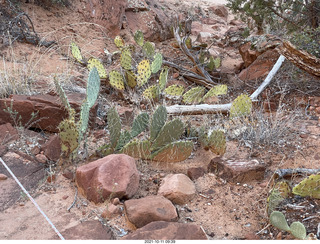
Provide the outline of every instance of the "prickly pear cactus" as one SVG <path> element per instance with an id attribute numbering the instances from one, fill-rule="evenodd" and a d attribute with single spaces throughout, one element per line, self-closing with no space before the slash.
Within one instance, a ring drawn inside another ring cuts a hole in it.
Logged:
<path id="1" fill-rule="evenodd" d="M 289 231 L 290 231 L 290 228 L 283 213 L 278 211 L 275 211 L 271 213 L 270 218 L 270 222 L 273 226 L 282 230 Z"/>
<path id="2" fill-rule="evenodd" d="M 303 180 L 297 185 L 292 189 L 293 194 L 302 196 L 303 197 L 309 196 L 310 197 L 320 199 L 320 174 L 315 174 L 317 175 L 311 175 Z"/>
<path id="3" fill-rule="evenodd" d="M 119 36 L 116 36 L 114 40 L 115 45 L 119 48 L 122 48 L 125 44 L 124 40 Z"/>
<path id="4" fill-rule="evenodd" d="M 183 96 L 183 102 L 187 104 L 195 104 L 201 102 L 205 92 L 205 89 L 206 88 L 198 86 L 200 87 L 195 87 L 186 92 Z"/>
<path id="5" fill-rule="evenodd" d="M 221 63 L 221 59 L 222 58 L 218 57 L 214 59 L 211 55 L 210 58 L 209 62 L 207 66 L 210 71 L 214 71 L 212 70 L 217 69 L 220 67 Z"/>
<path id="6" fill-rule="evenodd" d="M 123 77 L 121 73 L 117 71 L 113 70 L 114 71 L 109 72 L 109 79 L 110 85 L 116 89 L 120 90 L 121 91 L 125 89 Z"/>
<path id="7" fill-rule="evenodd" d="M 153 141 L 151 149 L 153 151 L 157 150 L 166 145 L 170 143 L 179 139 L 183 133 L 184 131 L 184 126 L 183 122 L 179 119 L 174 119 L 163 126 L 159 132 L 158 135 L 154 141 Z"/>
<path id="8" fill-rule="evenodd" d="M 115 151 L 118 151 L 122 149 L 132 138 L 130 132 L 126 130 L 125 130 L 122 132 L 121 133 L 116 146 L 115 149 Z"/>
<path id="9" fill-rule="evenodd" d="M 150 141 L 146 140 L 142 141 L 138 140 L 134 140 L 132 141 L 131 141 L 123 147 L 122 153 L 123 153 L 135 158 L 149 159 L 151 154 L 151 149 L 150 151 L 151 145 Z"/>
<path id="10" fill-rule="evenodd" d="M 227 94 L 227 85 L 217 85 L 212 88 L 204 95 L 203 100 L 206 100 L 208 98 L 220 95 L 224 95 Z"/>
<path id="11" fill-rule="evenodd" d="M 89 109 L 94 105 L 98 97 L 100 88 L 100 81 L 99 74 L 96 68 L 94 67 L 90 72 L 88 77 L 86 94 L 88 103 Z"/>
<path id="12" fill-rule="evenodd" d="M 145 42 L 142 48 L 142 50 L 144 54 L 147 58 L 151 58 L 153 57 L 155 52 L 153 44 L 150 42 Z"/>
<path id="13" fill-rule="evenodd" d="M 218 155 L 222 155 L 225 153 L 226 149 L 226 140 L 224 132 L 221 130 L 215 130 L 213 131 L 212 131 L 208 138 L 208 146 L 210 150 L 214 153 Z"/>
<path id="14" fill-rule="evenodd" d="M 156 110 L 154 112 L 151 120 L 150 129 L 150 140 L 153 141 L 155 140 L 163 126 L 165 125 L 167 118 L 167 112 L 165 107 L 161 105 L 162 106 L 158 106 Z"/>
<path id="15" fill-rule="evenodd" d="M 182 96 L 183 93 L 185 89 L 182 85 L 178 85 L 174 84 L 176 85 L 172 85 L 168 87 L 164 90 L 164 93 L 170 96 L 174 97 L 178 97 Z"/>
<path id="16" fill-rule="evenodd" d="M 138 85 L 141 86 L 147 83 L 147 82 L 151 75 L 151 71 L 150 64 L 149 60 L 145 59 L 147 60 L 143 60 L 138 64 L 137 71 L 138 75 L 137 76 Z"/>
<path id="17" fill-rule="evenodd" d="M 291 194 L 291 190 L 287 182 L 285 181 L 280 181 L 275 184 L 269 195 L 267 199 L 267 209 L 268 215 L 272 213 L 279 205 L 281 202 Z"/>
<path id="18" fill-rule="evenodd" d="M 83 58 L 81 54 L 81 52 L 79 48 L 74 41 L 73 43 L 72 41 L 71 46 L 71 52 L 73 56 L 79 63 L 83 64 L 84 62 Z"/>
<path id="19" fill-rule="evenodd" d="M 156 53 L 154 57 L 154 59 L 152 63 L 151 64 L 151 71 L 152 73 L 156 73 L 161 69 L 163 58 L 161 53 Z"/>
<path id="20" fill-rule="evenodd" d="M 167 78 L 169 69 L 166 65 L 161 71 L 159 77 L 159 89 L 162 91 L 165 87 L 167 82 Z"/>
<path id="21" fill-rule="evenodd" d="M 74 116 L 71 116 L 71 118 L 63 120 L 59 125 L 59 136 L 61 140 L 61 149 L 65 156 L 70 156 L 72 152 L 78 148 L 78 137 L 79 135 L 78 128 L 75 122 L 74 117 Z M 74 115 L 74 111 L 73 110 L 73 115 Z"/>
<path id="22" fill-rule="evenodd" d="M 157 100 L 159 96 L 159 87 L 157 85 L 153 85 L 144 90 L 143 94 L 142 94 L 144 98 L 151 100 Z"/>
<path id="23" fill-rule="evenodd" d="M 108 111 L 107 115 L 107 119 L 108 127 L 110 134 L 110 148 L 113 149 L 115 148 L 118 142 L 118 140 L 121 134 L 121 122 L 118 113 L 115 108 L 110 108 Z"/>
<path id="24" fill-rule="evenodd" d="M 135 74 L 131 71 L 127 71 L 129 70 L 125 71 L 125 76 L 128 86 L 132 88 L 136 87 L 137 83 L 137 78 Z"/>
<path id="25" fill-rule="evenodd" d="M 306 238 L 306 229 L 304 225 L 300 222 L 293 222 L 290 226 L 290 233 L 295 237 L 298 239 L 303 240 Z"/>
<path id="26" fill-rule="evenodd" d="M 71 107 L 68 100 L 66 95 L 59 82 L 55 76 L 54 78 L 54 82 L 56 89 L 57 92 L 64 106 L 68 111 L 69 113 L 69 115 L 70 117 L 70 113 Z"/>
<path id="27" fill-rule="evenodd" d="M 137 44 L 142 47 L 144 44 L 144 36 L 142 32 L 143 31 L 137 30 L 134 36 L 134 39 Z"/>
<path id="28" fill-rule="evenodd" d="M 146 113 L 140 113 L 134 120 L 132 126 L 131 133 L 131 137 L 133 138 L 139 135 L 139 134 L 147 129 L 149 121 L 149 115 Z"/>
<path id="29" fill-rule="evenodd" d="M 126 70 L 131 70 L 132 68 L 132 58 L 130 50 L 130 48 L 124 48 L 121 50 L 120 61 L 120 65 Z"/>
<path id="30" fill-rule="evenodd" d="M 83 136 L 85 133 L 87 129 L 89 121 L 89 118 L 90 108 L 88 103 L 86 99 L 82 104 L 80 114 L 80 118 L 79 122 L 80 122 L 79 132 L 79 136 L 78 141 L 80 142 L 82 140 Z"/>
<path id="31" fill-rule="evenodd" d="M 190 141 L 175 141 L 173 142 L 168 144 L 152 154 L 151 159 L 155 161 L 166 162 L 174 163 L 175 162 L 179 162 L 185 160 L 191 155 L 193 148 L 193 143 Z"/>
<path id="32" fill-rule="evenodd" d="M 88 65 L 87 66 L 90 72 L 93 68 L 93 67 L 97 67 L 96 68 L 99 74 L 99 76 L 101 79 L 105 79 L 107 78 L 107 74 L 105 69 L 102 63 L 98 60 L 94 58 L 90 58 L 88 61 Z"/>
<path id="33" fill-rule="evenodd" d="M 246 116 L 246 115 L 250 114 L 250 113 L 252 109 L 252 102 L 249 96 L 245 94 L 241 94 L 234 100 L 231 106 L 230 113 L 230 118 L 232 119 L 238 117 Z"/>

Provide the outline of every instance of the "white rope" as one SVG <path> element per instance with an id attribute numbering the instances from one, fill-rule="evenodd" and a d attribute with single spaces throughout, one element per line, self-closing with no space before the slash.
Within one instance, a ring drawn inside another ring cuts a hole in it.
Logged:
<path id="1" fill-rule="evenodd" d="M 31 201 L 39 211 L 45 218 L 54 230 L 58 236 L 59 236 L 61 240 L 65 240 L 64 238 L 54 225 L 46 215 L 41 209 L 39 206 L 31 196 L 28 192 L 19 181 L 10 169 L 2 159 L 0 156 L 0 160 L 1 162 L 14 179 L 23 191 L 29 198 Z"/>

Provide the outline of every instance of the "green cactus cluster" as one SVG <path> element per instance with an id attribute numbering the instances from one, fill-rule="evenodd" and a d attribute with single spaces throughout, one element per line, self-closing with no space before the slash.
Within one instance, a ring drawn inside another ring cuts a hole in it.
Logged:
<path id="1" fill-rule="evenodd" d="M 225 134 L 222 130 L 218 129 L 208 132 L 204 129 L 206 128 L 201 127 L 199 131 L 198 136 L 200 144 L 204 147 L 205 150 L 210 150 L 214 153 L 218 155 L 222 155 L 225 154 L 226 150 L 226 138 Z"/>
<path id="2" fill-rule="evenodd" d="M 167 112 L 164 106 L 159 106 L 153 114 L 149 125 L 149 117 L 147 113 L 141 113 L 133 120 L 132 128 L 130 132 L 126 130 L 121 131 L 121 122 L 118 114 L 114 108 L 110 109 L 107 116 L 110 135 L 110 142 L 99 149 L 99 153 L 105 156 L 112 153 L 124 153 L 132 157 L 163 162 L 179 162 L 185 160 L 190 156 L 193 149 L 193 142 L 181 140 L 180 139 L 184 132 L 185 127 L 183 123 L 180 119 L 176 119 L 167 122 Z M 150 129 L 150 136 L 146 139 L 138 139 L 137 137 L 148 128 Z"/>

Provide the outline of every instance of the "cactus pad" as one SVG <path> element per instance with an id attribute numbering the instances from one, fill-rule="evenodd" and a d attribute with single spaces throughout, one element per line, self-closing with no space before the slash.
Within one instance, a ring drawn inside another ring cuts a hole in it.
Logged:
<path id="1" fill-rule="evenodd" d="M 159 87 L 157 85 L 153 85 L 144 90 L 143 94 L 142 94 L 144 98 L 152 100 L 157 100 L 159 96 Z"/>
<path id="2" fill-rule="evenodd" d="M 165 87 L 167 82 L 167 78 L 169 69 L 166 65 L 161 71 L 159 77 L 159 89 L 162 91 Z"/>
<path id="3" fill-rule="evenodd" d="M 119 36 L 116 36 L 114 40 L 115 45 L 119 48 L 122 48 L 125 44 L 124 40 Z"/>
<path id="4" fill-rule="evenodd" d="M 275 184 L 269 195 L 267 199 L 267 209 L 268 215 L 276 209 L 282 201 L 286 198 L 291 194 L 291 190 L 287 182 L 285 181 L 280 181 Z"/>
<path id="5" fill-rule="evenodd" d="M 295 237 L 298 239 L 303 240 L 306 238 L 306 229 L 304 225 L 300 222 L 293 222 L 290 226 L 290 233 Z"/>
<path id="6" fill-rule="evenodd" d="M 195 87 L 186 92 L 183 96 L 183 102 L 189 104 L 193 104 L 201 102 L 205 92 L 205 89 L 206 88 L 198 86 L 200 87 Z"/>
<path id="7" fill-rule="evenodd" d="M 73 56 L 78 62 L 82 64 L 84 63 L 83 58 L 81 54 L 81 52 L 79 48 L 74 41 L 73 43 L 72 41 L 71 46 L 71 52 Z"/>
<path id="8" fill-rule="evenodd" d="M 115 108 L 111 108 L 108 110 L 107 117 L 107 121 L 108 127 L 110 134 L 110 148 L 113 149 L 115 148 L 118 142 L 119 138 L 121 134 L 121 123 L 120 118 Z"/>
<path id="9" fill-rule="evenodd" d="M 140 46 L 142 47 L 144 43 L 144 36 L 142 32 L 143 31 L 137 30 L 135 33 L 134 38 L 135 42 Z"/>
<path id="10" fill-rule="evenodd" d="M 128 48 L 124 48 L 121 50 L 120 61 L 121 67 L 122 67 L 126 70 L 131 70 L 132 68 L 132 58 L 129 46 Z"/>
<path id="11" fill-rule="evenodd" d="M 151 152 L 150 149 L 151 145 L 150 141 L 146 140 L 142 141 L 136 140 L 132 140 L 134 141 L 131 141 L 123 147 L 122 153 L 126 154 L 134 158 L 150 159 Z"/>
<path id="12" fill-rule="evenodd" d="M 100 61 L 94 58 L 90 58 L 88 61 L 88 65 L 87 66 L 90 71 L 94 68 L 92 67 L 96 67 L 97 70 L 99 74 L 99 76 L 101 79 L 105 79 L 107 78 L 107 74 L 103 65 Z"/>
<path id="13" fill-rule="evenodd" d="M 221 130 L 214 130 L 210 135 L 208 138 L 208 146 L 210 150 L 214 153 L 218 155 L 222 155 L 225 153 L 226 149 L 226 140 L 224 132 Z"/>
<path id="14" fill-rule="evenodd" d="M 309 196 L 310 197 L 320 199 L 320 174 L 315 174 L 317 175 L 311 175 L 303 180 L 297 185 L 293 188 L 293 194 L 302 196 L 303 197 Z"/>
<path id="15" fill-rule="evenodd" d="M 154 141 L 153 141 L 151 149 L 152 151 L 157 150 L 166 145 L 170 143 L 179 139 L 180 138 L 184 131 L 184 126 L 183 122 L 179 119 L 175 119 L 165 124 L 161 129 L 158 135 Z"/>
<path id="16" fill-rule="evenodd" d="M 176 141 L 167 145 L 155 152 L 151 155 L 151 159 L 155 161 L 168 162 L 179 162 L 185 160 L 191 155 L 193 148 L 193 143 L 190 141 Z"/>
<path id="17" fill-rule="evenodd" d="M 163 58 L 161 53 L 156 53 L 154 57 L 154 59 L 152 63 L 151 64 L 151 71 L 152 73 L 156 73 L 161 69 Z"/>
<path id="18" fill-rule="evenodd" d="M 210 58 L 208 65 L 207 63 L 207 66 L 210 71 L 214 71 L 212 70 L 217 69 L 220 67 L 221 63 L 221 59 L 222 58 L 218 57 L 214 59 L 211 55 Z"/>
<path id="19" fill-rule="evenodd" d="M 99 74 L 96 68 L 94 67 L 90 72 L 88 77 L 87 86 L 87 90 L 86 92 L 89 109 L 94 105 L 98 97 L 100 88 L 100 81 Z"/>
<path id="20" fill-rule="evenodd" d="M 128 69 L 125 73 L 126 80 L 129 87 L 134 88 L 137 84 L 137 78 L 135 74 L 131 71 L 128 71 Z"/>
<path id="21" fill-rule="evenodd" d="M 142 60 L 138 65 L 137 70 L 138 74 L 137 77 L 138 85 L 141 86 L 145 84 L 147 82 L 151 75 L 151 71 L 150 64 L 149 60 Z"/>
<path id="22" fill-rule="evenodd" d="M 273 226 L 282 230 L 289 231 L 290 231 L 290 227 L 288 226 L 287 222 L 283 213 L 278 211 L 275 211 L 271 213 L 270 218 L 270 222 Z"/>
<path id="23" fill-rule="evenodd" d="M 149 58 L 152 58 L 153 57 L 155 52 L 153 44 L 150 42 L 145 42 L 142 48 L 142 50 L 145 56 Z"/>
<path id="24" fill-rule="evenodd" d="M 252 102 L 249 96 L 245 94 L 242 94 L 238 96 L 233 102 L 230 109 L 230 118 L 232 119 L 234 118 L 248 115 L 251 111 L 252 107 Z"/>
<path id="25" fill-rule="evenodd" d="M 121 133 L 116 146 L 115 149 L 115 151 L 118 151 L 122 149 L 132 138 L 130 132 L 126 130 L 125 130 L 122 132 Z"/>
<path id="26" fill-rule="evenodd" d="M 165 107 L 161 105 L 162 106 L 158 106 L 156 110 L 154 111 L 151 122 L 150 129 L 150 140 L 153 141 L 155 140 L 163 126 L 165 125 L 167 118 L 167 112 Z"/>
<path id="27" fill-rule="evenodd" d="M 69 102 L 65 93 L 61 86 L 61 85 L 58 81 L 56 77 L 54 77 L 54 82 L 56 89 L 57 92 L 59 96 L 61 101 L 65 107 L 69 112 L 69 116 L 70 116 L 70 112 L 71 108 Z"/>
<path id="28" fill-rule="evenodd" d="M 124 81 L 121 73 L 117 71 L 114 70 L 109 73 L 109 79 L 110 85 L 116 89 L 120 90 L 124 90 L 125 86 L 124 85 Z"/>
<path id="29" fill-rule="evenodd" d="M 79 134 L 77 126 L 74 120 L 74 116 L 73 118 L 66 119 L 62 121 L 59 125 L 59 136 L 61 140 L 61 148 L 63 153 L 67 156 L 71 155 L 72 152 L 78 148 L 78 138 Z"/>
<path id="30" fill-rule="evenodd" d="M 227 85 L 217 85 L 215 86 L 208 91 L 203 98 L 203 100 L 206 100 L 208 98 L 220 95 L 224 95 L 227 94 Z"/>
<path id="31" fill-rule="evenodd" d="M 84 133 L 86 132 L 88 125 L 89 120 L 89 116 L 90 108 L 88 103 L 86 99 L 82 104 L 80 114 L 80 118 L 79 123 L 80 121 L 79 134 L 79 141 L 81 141 Z"/>
<path id="32" fill-rule="evenodd" d="M 135 118 L 132 125 L 131 136 L 132 138 L 135 137 L 147 129 L 149 121 L 149 115 L 146 113 L 141 113 Z"/>
<path id="33" fill-rule="evenodd" d="M 182 85 L 178 85 L 174 84 L 176 85 L 172 85 L 168 87 L 164 90 L 164 93 L 170 96 L 177 97 L 183 96 L 182 95 L 185 89 Z"/>

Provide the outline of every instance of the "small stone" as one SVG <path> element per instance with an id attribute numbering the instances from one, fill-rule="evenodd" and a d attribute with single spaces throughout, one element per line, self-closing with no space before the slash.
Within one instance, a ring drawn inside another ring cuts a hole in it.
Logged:
<path id="1" fill-rule="evenodd" d="M 0 174 L 0 180 L 6 180 L 8 177 L 6 175 L 2 174 Z"/>
<path id="2" fill-rule="evenodd" d="M 66 195 L 65 195 L 61 198 L 64 200 L 65 200 L 70 196 Z"/>
<path id="3" fill-rule="evenodd" d="M 192 180 L 194 180 L 198 179 L 198 178 L 203 176 L 205 173 L 206 172 L 204 168 L 200 167 L 192 167 L 194 168 L 189 168 L 187 172 L 188 177 Z"/>
<path id="4" fill-rule="evenodd" d="M 176 72 L 172 74 L 172 78 L 175 79 L 177 79 L 179 76 L 180 75 L 179 72 Z"/>
<path id="5" fill-rule="evenodd" d="M 115 205 L 110 203 L 108 204 L 107 204 L 106 208 L 101 215 L 101 217 L 105 218 L 106 219 L 110 219 L 115 217 L 121 213 L 121 209 Z"/>
<path id="6" fill-rule="evenodd" d="M 119 205 L 120 203 L 120 202 L 119 198 L 114 198 L 112 202 L 114 205 Z"/>
<path id="7" fill-rule="evenodd" d="M 303 138 L 308 138 L 308 135 L 306 134 L 300 134 L 300 137 Z"/>
<path id="8" fill-rule="evenodd" d="M 36 160 L 40 163 L 44 164 L 47 163 L 47 157 L 43 154 L 37 154 L 36 156 Z"/>
<path id="9" fill-rule="evenodd" d="M 37 146 L 36 146 L 31 149 L 31 153 L 34 155 L 36 155 L 40 153 L 40 148 Z"/>

